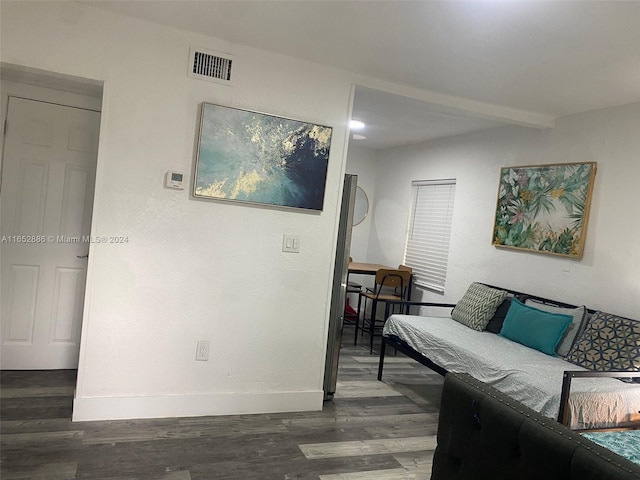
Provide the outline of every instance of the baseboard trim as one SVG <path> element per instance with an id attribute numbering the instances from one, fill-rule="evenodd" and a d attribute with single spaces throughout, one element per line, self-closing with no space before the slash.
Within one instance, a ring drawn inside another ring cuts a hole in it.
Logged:
<path id="1" fill-rule="evenodd" d="M 175 395 L 124 397 L 75 397 L 73 407 L 73 421 L 119 420 L 130 419 L 229 415 L 318 411 L 322 410 L 324 391 L 314 391 L 253 393 L 232 393 L 197 395 Z"/>

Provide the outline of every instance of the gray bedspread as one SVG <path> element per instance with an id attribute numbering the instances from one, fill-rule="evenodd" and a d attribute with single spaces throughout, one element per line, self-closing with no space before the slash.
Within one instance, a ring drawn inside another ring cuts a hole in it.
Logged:
<path id="1" fill-rule="evenodd" d="M 550 356 L 492 333 L 475 331 L 447 317 L 432 317 L 395 314 L 387 320 L 383 332 L 385 336 L 395 335 L 403 340 L 410 346 L 449 372 L 466 373 L 490 385 L 545 416 L 556 419 L 558 414 L 563 374 L 564 370 L 586 370 L 558 357 Z M 573 380 L 569 403 L 570 427 L 576 429 L 612 426 L 628 420 L 630 414 L 640 412 L 640 385 L 627 384 L 615 379 L 601 378 L 586 378 Z"/>

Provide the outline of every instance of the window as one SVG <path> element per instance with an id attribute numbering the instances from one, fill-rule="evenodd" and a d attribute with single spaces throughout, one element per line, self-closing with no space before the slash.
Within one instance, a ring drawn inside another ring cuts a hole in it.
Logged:
<path id="1" fill-rule="evenodd" d="M 404 264 L 413 268 L 415 284 L 431 290 L 443 293 L 446 277 L 456 181 L 454 178 L 444 180 L 422 181 L 412 181 L 412 197 L 408 233 L 406 243 Z"/>

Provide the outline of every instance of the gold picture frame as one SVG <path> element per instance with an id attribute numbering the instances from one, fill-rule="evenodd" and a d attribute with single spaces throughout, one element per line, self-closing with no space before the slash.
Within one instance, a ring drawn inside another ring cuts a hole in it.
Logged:
<path id="1" fill-rule="evenodd" d="M 579 259 L 583 256 L 588 219 L 597 166 L 596 162 L 572 163 L 502 167 L 500 175 L 492 244 L 497 247 L 515 249 L 562 256 Z"/>

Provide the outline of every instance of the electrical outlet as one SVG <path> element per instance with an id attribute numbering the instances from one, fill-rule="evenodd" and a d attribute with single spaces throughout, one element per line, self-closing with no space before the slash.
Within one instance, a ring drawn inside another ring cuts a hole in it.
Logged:
<path id="1" fill-rule="evenodd" d="M 196 360 L 199 361 L 208 361 L 210 342 L 208 341 L 198 341 L 197 343 L 196 356 Z"/>

